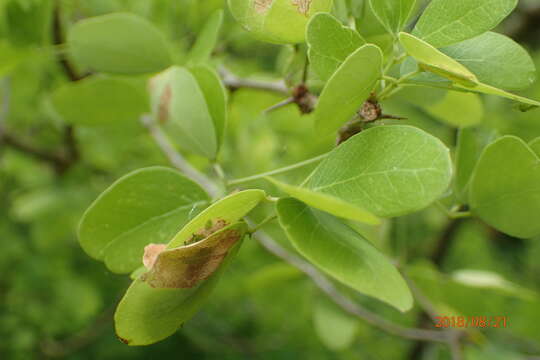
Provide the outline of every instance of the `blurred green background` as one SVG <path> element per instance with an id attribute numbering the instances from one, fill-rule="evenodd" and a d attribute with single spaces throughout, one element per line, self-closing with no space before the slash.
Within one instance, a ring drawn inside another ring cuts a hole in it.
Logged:
<path id="1" fill-rule="evenodd" d="M 158 344 L 143 348 L 129 348 L 115 338 L 112 322 L 113 309 L 129 283 L 129 279 L 109 273 L 102 264 L 87 257 L 77 243 L 76 228 L 81 215 L 98 194 L 120 176 L 144 166 L 169 164 L 137 120 L 120 126 L 78 127 L 73 131 L 80 156 L 75 164 L 63 172 L 29 151 L 19 151 L 0 135 L 0 359 L 66 358 L 71 359 L 139 359 L 160 358 L 195 359 L 449 359 L 444 346 L 422 345 L 391 336 L 347 315 L 332 303 L 300 272 L 263 251 L 255 242 L 247 241 L 208 304 L 175 335 Z M 389 221 L 379 228 L 358 229 L 388 254 L 407 264 L 416 281 L 437 305 L 469 315 L 500 315 L 509 317 L 509 328 L 482 331 L 466 348 L 466 359 L 530 359 L 540 354 L 540 239 L 528 241 L 514 239 L 495 232 L 474 220 L 460 221 L 441 257 L 435 257 L 437 242 L 445 228 L 446 217 L 434 206 L 417 214 Z M 0 42 L 1 128 L 37 150 L 56 153 L 64 151 L 64 124 L 51 108 L 49 94 L 68 80 L 58 60 L 67 50 L 60 45 L 53 46 L 54 0 L 0 0 Z M 264 115 L 263 111 L 283 99 L 279 95 L 241 88 L 230 95 L 230 117 L 222 160 L 225 171 L 233 177 L 247 176 L 315 156 L 330 149 L 335 139 L 319 139 L 313 133 L 311 116 L 302 116 L 293 105 Z M 66 29 L 77 20 L 116 11 L 134 12 L 150 20 L 174 41 L 177 61 L 181 62 L 211 12 L 227 5 L 221 0 L 60 0 L 61 22 Z M 214 57 L 216 64 L 223 64 L 241 77 L 255 76 L 264 79 L 298 79 L 302 63 L 293 46 L 275 46 L 253 40 L 226 12 L 225 25 Z M 484 97 L 485 113 L 482 128 L 501 134 L 513 134 L 529 140 L 540 136 L 540 110 L 523 114 L 512 110 L 504 100 Z M 518 10 L 498 29 L 516 39 L 531 51 L 540 69 L 540 4 L 534 0 L 521 2 Z M 434 118 L 404 95 L 384 105 L 388 112 L 409 118 L 405 122 L 418 126 L 441 138 L 450 148 L 455 145 L 455 131 Z M 520 287 L 506 290 L 473 288 L 451 280 L 450 274 L 463 268 L 495 272 Z M 404 315 L 371 299 L 351 294 L 356 301 L 396 322 L 409 326 L 422 326 L 419 308 Z M 309 167 L 286 175 L 293 183 L 308 174 Z M 523 94 L 540 100 L 540 82 Z M 283 244 L 288 246 L 278 227 L 268 229 Z M 201 158 L 192 156 L 188 158 L 203 170 L 208 164 Z M 262 182 L 254 184 L 275 194 L 277 190 Z M 259 209 L 259 218 L 264 217 L 264 209 Z M 142 87 L 147 79 L 139 78 Z"/>

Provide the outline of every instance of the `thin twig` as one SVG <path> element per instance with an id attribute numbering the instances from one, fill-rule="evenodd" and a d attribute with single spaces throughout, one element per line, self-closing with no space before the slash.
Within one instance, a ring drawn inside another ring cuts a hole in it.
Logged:
<path id="1" fill-rule="evenodd" d="M 222 66 L 219 71 L 222 78 L 223 82 L 228 88 L 232 90 L 236 90 L 242 88 L 248 88 L 253 89 L 273 92 L 282 95 L 290 95 L 290 91 L 286 85 L 284 81 L 265 82 L 256 80 L 246 79 L 241 78 L 235 75 L 227 69 Z"/>
<path id="2" fill-rule="evenodd" d="M 417 286 L 413 280 L 404 272 L 402 272 L 402 276 L 406 281 L 415 299 L 422 309 L 431 319 L 435 323 L 437 323 L 437 318 L 439 314 L 435 306 L 421 290 Z M 449 329 L 444 331 L 447 337 L 447 341 L 453 360 L 461 360 L 463 359 L 460 342 L 461 337 L 466 333 L 459 330 Z"/>
<path id="3" fill-rule="evenodd" d="M 2 108 L 0 112 L 0 143 L 10 147 L 13 149 L 31 156 L 37 159 L 48 163 L 54 167 L 57 172 L 61 172 L 66 166 L 68 162 L 66 158 L 60 153 L 49 152 L 35 147 L 17 137 L 9 132 L 5 126 L 5 122 L 9 114 L 11 97 L 11 90 L 9 78 L 4 78 L 2 82 L 3 85 Z"/>
<path id="4" fill-rule="evenodd" d="M 64 36 L 62 28 L 62 23 L 60 2 L 56 1 L 54 9 L 52 23 L 53 29 L 52 33 L 53 43 L 54 46 L 62 46 L 64 43 Z M 70 81 L 75 82 L 81 80 L 88 75 L 83 76 L 79 75 L 72 64 L 70 62 L 65 52 L 59 52 L 57 55 L 57 59 L 58 63 Z"/>
<path id="5" fill-rule="evenodd" d="M 213 181 L 193 167 L 185 159 L 174 147 L 164 132 L 155 123 L 149 115 L 142 115 L 141 120 L 142 124 L 146 127 L 156 143 L 161 150 L 166 156 L 171 164 L 172 165 L 183 172 L 188 177 L 200 185 L 213 197 L 217 197 L 220 193 L 218 188 Z"/>
<path id="6" fill-rule="evenodd" d="M 353 302 L 338 291 L 331 281 L 312 265 L 287 251 L 264 232 L 258 232 L 254 236 L 258 241 L 266 250 L 290 264 L 306 274 L 315 284 L 320 289 L 333 301 L 345 311 L 391 334 L 412 340 L 438 342 L 447 342 L 447 336 L 441 331 L 437 331 L 404 327 L 393 323 L 385 319 Z"/>
<path id="7" fill-rule="evenodd" d="M 271 106 L 262 112 L 266 113 L 266 114 L 281 108 L 294 103 L 295 101 L 294 97 L 289 97 Z"/>
<path id="8" fill-rule="evenodd" d="M 66 148 L 68 162 L 63 169 L 61 169 L 62 172 L 66 170 L 80 159 L 80 154 L 75 136 L 75 128 L 69 124 L 64 127 L 64 144 Z M 53 43 L 54 46 L 61 46 L 64 42 L 64 35 L 62 25 L 61 8 L 60 1 L 56 0 L 54 7 L 52 23 L 53 29 L 52 33 Z M 87 75 L 82 76 L 78 74 L 74 67 L 69 60 L 65 52 L 58 52 L 56 57 L 59 64 L 68 78 L 72 82 L 76 82 L 86 77 Z"/>

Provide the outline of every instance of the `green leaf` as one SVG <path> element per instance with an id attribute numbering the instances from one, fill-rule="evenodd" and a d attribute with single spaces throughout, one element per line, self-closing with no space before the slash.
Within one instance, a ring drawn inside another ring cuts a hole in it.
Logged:
<path id="1" fill-rule="evenodd" d="M 416 4 L 416 0 L 369 0 L 369 3 L 375 15 L 388 32 L 392 34 L 397 34 L 404 28 L 412 14 Z"/>
<path id="2" fill-rule="evenodd" d="M 329 195 L 320 192 L 316 192 L 306 188 L 295 186 L 280 182 L 272 178 L 268 178 L 270 181 L 287 194 L 313 207 L 327 212 L 333 215 L 344 218 L 374 225 L 380 224 L 380 220 L 374 215 L 355 204 L 350 203 L 345 200 Z"/>
<path id="3" fill-rule="evenodd" d="M 370 96 L 375 86 L 382 75 L 382 66 L 383 56 L 380 49 L 376 46 L 368 44 L 359 48 L 348 57 L 328 81 L 321 94 L 315 112 L 315 124 L 317 132 L 325 135 L 336 131 L 343 125 L 352 118 Z"/>
<path id="4" fill-rule="evenodd" d="M 416 127 L 406 126 L 379 126 L 364 131 L 348 140 L 332 151 L 329 155 L 315 170 L 306 181 L 305 186 L 313 191 L 326 194 L 360 207 L 378 216 L 385 217 L 401 216 L 424 208 L 440 197 L 448 188 L 452 174 L 452 166 L 448 148 L 438 139 Z"/>
<path id="5" fill-rule="evenodd" d="M 439 50 L 461 63 L 476 75 L 480 82 L 503 89 L 517 90 L 529 87 L 536 80 L 536 69 L 533 61 L 525 49 L 513 40 L 501 34 L 489 32 L 466 41 L 447 47 Z"/>
<path id="6" fill-rule="evenodd" d="M 129 13 L 114 13 L 83 20 L 74 25 L 69 33 L 68 40 L 69 49 L 77 61 L 95 71 L 123 74 L 139 74 L 157 72 L 166 68 L 172 64 L 171 53 L 164 35 L 145 19 Z"/>
<path id="7" fill-rule="evenodd" d="M 456 84 L 455 86 L 459 89 L 472 92 L 480 93 L 502 97 L 512 100 L 517 103 L 519 110 L 524 112 L 532 110 L 540 107 L 540 102 L 535 100 L 530 99 L 511 93 L 505 91 L 485 84 L 480 83 L 472 87 L 467 87 Z"/>
<path id="8" fill-rule="evenodd" d="M 232 14 L 240 24 L 256 38 L 260 40 L 278 44 L 297 43 L 305 42 L 306 27 L 310 18 L 317 13 L 322 12 L 331 12 L 333 0 L 231 0 L 227 0 Z"/>
<path id="9" fill-rule="evenodd" d="M 472 176 L 470 188 L 470 205 L 473 213 L 492 226 L 509 235 L 521 238 L 530 238 L 540 234 L 540 223 L 536 220 L 540 209 L 540 158 L 530 147 L 519 138 L 512 136 L 504 136 L 486 147 Z"/>
<path id="10" fill-rule="evenodd" d="M 492 272 L 479 270 L 463 269 L 452 273 L 452 277 L 453 281 L 467 286 L 485 289 L 491 289 L 496 290 L 504 294 L 526 300 L 536 300 L 537 294 L 533 291 L 522 287 L 507 280 L 499 274 Z"/>
<path id="11" fill-rule="evenodd" d="M 424 12 L 417 24 L 413 33 L 425 41 L 438 48 L 454 44 L 474 37 L 482 34 L 494 28 L 513 11 L 519 0 L 433 0 Z"/>
<path id="12" fill-rule="evenodd" d="M 339 281 L 362 293 L 374 297 L 391 305 L 402 311 L 408 311 L 412 306 L 412 297 L 406 283 L 390 261 L 367 241 L 351 228 L 332 216 L 310 208 L 302 202 L 291 198 L 279 200 L 276 206 L 280 223 L 293 245 L 303 256 L 322 270 Z"/>
<path id="13" fill-rule="evenodd" d="M 146 96 L 133 85 L 123 80 L 104 77 L 92 77 L 78 82 L 66 84 L 55 91 L 51 97 L 52 104 L 62 119 L 68 123 L 78 125 L 112 125 L 127 122 L 137 122 L 142 114 L 149 111 L 149 105 Z"/>
<path id="14" fill-rule="evenodd" d="M 425 110 L 431 115 L 454 127 L 466 127 L 476 125 L 480 123 L 484 116 L 484 108 L 481 98 L 475 94 L 449 91 L 442 100 L 425 107 Z"/>
<path id="15" fill-rule="evenodd" d="M 86 212 L 81 221 L 78 234 L 81 246 L 91 257 L 103 261 L 111 271 L 118 273 L 129 273 L 141 266 L 145 246 L 151 243 L 168 243 L 195 212 L 209 201 L 208 196 L 201 187 L 175 170 L 162 167 L 150 167 L 133 172 L 120 179 L 99 196 Z"/>
<path id="16" fill-rule="evenodd" d="M 52 7 L 52 1 L 48 0 L 37 1 L 23 5 L 20 1 L 14 1 L 12 0 L 0 5 L 0 10 L 2 14 L 3 30 L 3 37 L 7 38 L 9 42 L 18 47 L 43 46 L 48 40 L 49 29 L 51 21 Z"/>
<path id="17" fill-rule="evenodd" d="M 222 143 L 227 121 L 227 92 L 219 75 L 212 68 L 203 65 L 193 67 L 190 69 L 192 74 L 197 80 L 199 86 L 204 96 L 210 115 L 212 119 L 216 135 L 218 150 Z"/>
<path id="18" fill-rule="evenodd" d="M 188 56 L 189 62 L 194 64 L 207 62 L 209 59 L 216 45 L 221 27 L 223 23 L 223 10 L 219 9 L 214 12 L 209 18 L 200 32 L 195 43 L 190 51 Z"/>
<path id="19" fill-rule="evenodd" d="M 386 28 L 381 23 L 373 11 L 368 1 L 361 0 L 361 2 L 358 6 L 357 13 L 355 16 L 356 31 L 365 39 L 367 43 L 373 44 L 379 47 L 383 52 L 385 56 L 390 55 L 394 49 L 394 35 L 388 32 Z"/>
<path id="20" fill-rule="evenodd" d="M 198 231 L 206 226 L 209 221 L 221 220 L 227 224 L 235 223 L 248 214 L 252 210 L 262 201 L 264 200 L 266 195 L 264 191 L 260 190 L 244 190 L 230 195 L 220 200 L 209 207 L 188 223 L 173 239 L 168 245 L 168 249 L 170 249 L 182 246 Z"/>
<path id="21" fill-rule="evenodd" d="M 330 303 L 326 300 L 320 299 L 315 306 L 313 317 L 315 331 L 325 346 L 333 351 L 341 351 L 350 347 L 357 336 L 359 324 L 358 319 L 349 315 L 335 305 Z"/>
<path id="22" fill-rule="evenodd" d="M 213 78 L 213 75 L 203 68 L 195 69 L 196 76 L 185 68 L 175 66 L 158 75 L 152 82 L 154 89 L 152 99 L 152 105 L 154 116 L 159 118 L 160 122 L 164 123 L 164 127 L 175 143 L 179 144 L 184 148 L 211 159 L 215 158 L 218 148 L 217 133 L 223 131 L 224 112 L 220 113 L 222 111 L 223 93 L 218 80 Z M 209 105 L 205 96 L 216 96 Z M 215 128 L 213 114 L 215 114 L 216 123 L 219 127 Z M 199 84 L 198 77 L 203 81 Z"/>
<path id="23" fill-rule="evenodd" d="M 458 133 L 456 155 L 456 172 L 455 187 L 457 196 L 463 201 L 466 201 L 468 192 L 470 179 L 481 153 L 481 142 L 479 136 L 474 129 L 468 128 L 460 129 Z"/>
<path id="24" fill-rule="evenodd" d="M 479 83 L 475 75 L 457 61 L 444 54 L 426 42 L 410 34 L 401 32 L 399 35 L 399 39 L 405 50 L 410 56 L 417 60 L 421 68 L 469 87 Z"/>
<path id="25" fill-rule="evenodd" d="M 132 284 L 118 306 L 114 317 L 115 323 L 115 329 L 118 336 L 124 343 L 134 346 L 147 345 L 160 341 L 173 334 L 188 320 L 194 315 L 209 297 L 216 286 L 222 274 L 236 253 L 241 244 L 237 244 L 229 253 L 219 269 L 206 280 L 200 282 L 197 286 L 190 288 L 161 289 L 153 288 L 139 277 Z"/>
<path id="26" fill-rule="evenodd" d="M 359 34 L 351 28 L 343 26 L 336 18 L 329 14 L 325 13 L 319 13 L 312 18 L 308 25 L 306 38 L 309 46 L 309 60 L 314 72 L 318 75 L 320 79 L 325 81 L 329 79 L 332 75 L 351 53 L 355 51 L 360 46 L 366 43 Z"/>

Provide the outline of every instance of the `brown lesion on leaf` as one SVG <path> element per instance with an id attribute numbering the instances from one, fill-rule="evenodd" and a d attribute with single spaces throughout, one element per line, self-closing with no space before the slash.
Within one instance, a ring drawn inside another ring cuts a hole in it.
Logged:
<path id="1" fill-rule="evenodd" d="M 167 246 L 168 245 L 162 244 L 148 244 L 144 249 L 143 262 L 144 266 L 148 269 L 151 269 L 154 265 L 156 260 L 160 253 L 161 253 L 166 250 Z"/>
<path id="2" fill-rule="evenodd" d="M 189 239 L 184 242 L 185 245 L 188 245 L 196 243 L 206 238 L 229 225 L 225 220 L 217 218 L 219 219 L 208 220 L 204 228 L 194 233 Z"/>
<path id="3" fill-rule="evenodd" d="M 165 123 L 169 117 L 169 113 L 170 105 L 172 97 L 172 89 L 170 84 L 167 84 L 160 97 L 160 99 L 158 109 L 158 116 L 160 123 Z"/>
<path id="4" fill-rule="evenodd" d="M 157 94 L 159 97 L 157 105 L 157 117 L 160 123 L 165 123 L 169 118 L 169 112 L 171 104 L 173 92 L 170 83 L 164 85 L 163 89 L 159 89 L 160 82 L 165 80 L 167 75 L 166 73 L 161 73 L 149 79 L 148 84 L 148 88 L 150 93 L 156 93 L 161 90 L 161 93 Z"/>
<path id="5" fill-rule="evenodd" d="M 298 10 L 298 12 L 305 16 L 309 16 L 308 15 L 312 1 L 313 0 L 291 0 L 292 5 L 296 6 Z"/>
<path id="6" fill-rule="evenodd" d="M 234 225 L 225 229 L 226 221 L 218 219 L 209 224 L 192 236 L 193 240 L 208 234 L 204 239 L 178 248 L 165 251 L 159 254 L 150 271 L 140 278 L 151 286 L 157 288 L 190 288 L 207 279 L 218 269 L 228 254 L 230 249 L 242 238 L 245 231 L 242 225 Z"/>
<path id="7" fill-rule="evenodd" d="M 254 0 L 253 3 L 254 8 L 257 13 L 264 13 L 269 10 L 273 2 L 273 0 Z"/>

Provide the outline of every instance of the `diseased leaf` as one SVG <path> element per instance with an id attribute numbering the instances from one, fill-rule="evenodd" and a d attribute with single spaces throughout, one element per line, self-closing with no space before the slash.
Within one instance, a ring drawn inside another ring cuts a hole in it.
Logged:
<path id="1" fill-rule="evenodd" d="M 406 52 L 417 61 L 422 69 L 429 71 L 441 76 L 449 79 L 454 82 L 470 87 L 478 83 L 476 76 L 466 68 L 455 60 L 444 54 L 426 42 L 410 34 L 401 32 L 399 35 L 399 39 Z"/>
<path id="2" fill-rule="evenodd" d="M 440 51 L 456 60 L 476 75 L 480 82 L 503 89 L 518 90 L 529 87 L 536 80 L 536 69 L 533 61 L 525 49 L 511 39 L 501 34 L 490 32 L 484 34 L 463 42 L 447 47 L 440 49 Z"/>
<path id="3" fill-rule="evenodd" d="M 305 187 L 312 191 L 328 195 L 364 209 L 373 214 L 383 217 L 401 216 L 424 208 L 440 197 L 448 188 L 452 174 L 452 166 L 448 148 L 438 139 L 417 128 L 409 126 L 378 126 L 364 131 L 348 140 L 332 151 L 329 155 L 306 180 Z"/>
<path id="4" fill-rule="evenodd" d="M 247 190 L 234 193 L 216 202 L 202 212 L 185 226 L 173 239 L 168 245 L 168 249 L 173 249 L 184 245 L 192 239 L 193 235 L 205 227 L 209 221 L 215 221 L 219 219 L 227 224 L 233 224 L 237 222 L 257 206 L 260 202 L 264 200 L 266 195 L 264 191 L 260 190 Z"/>
<path id="5" fill-rule="evenodd" d="M 184 148 L 211 159 L 216 157 L 218 146 L 217 132 L 223 132 L 223 123 L 224 113 L 221 113 L 223 104 L 223 94 L 221 90 L 219 81 L 213 78 L 209 71 L 199 67 L 195 71 L 198 75 L 193 75 L 188 69 L 175 66 L 160 74 L 152 80 L 151 87 L 153 87 L 152 106 L 154 117 L 158 119 L 175 143 L 179 144 Z M 216 95 L 211 107 L 207 102 L 206 96 Z M 217 125 L 219 125 L 219 131 L 214 124 L 214 119 L 212 115 L 215 115 Z M 198 78 L 202 80 L 203 86 L 199 85 Z"/>
<path id="6" fill-rule="evenodd" d="M 319 13 L 312 18 L 309 23 L 306 36 L 309 47 L 308 53 L 311 66 L 320 79 L 324 81 L 328 80 L 349 55 L 359 47 L 366 43 L 357 32 L 350 28 L 343 26 L 336 18 L 329 14 L 325 13 Z"/>
<path id="7" fill-rule="evenodd" d="M 208 61 L 216 45 L 221 27 L 223 23 L 223 9 L 218 9 L 209 18 L 200 32 L 195 43 L 191 49 L 188 58 L 190 63 L 196 64 L 203 63 Z"/>
<path id="8" fill-rule="evenodd" d="M 325 135 L 336 131 L 354 116 L 371 94 L 382 74 L 382 66 L 383 56 L 380 49 L 376 46 L 368 44 L 359 48 L 347 58 L 328 81 L 321 94 L 315 112 L 314 111 L 316 131 L 320 134 Z"/>
<path id="9" fill-rule="evenodd" d="M 86 211 L 81 221 L 78 232 L 80 244 L 87 254 L 96 259 L 103 261 L 110 270 L 117 273 L 129 273 L 142 266 L 144 247 L 151 243 L 168 243 L 188 220 L 209 202 L 209 197 L 201 187 L 175 170 L 162 167 L 150 167 L 133 172 L 120 179 L 108 188 Z"/>
<path id="10" fill-rule="evenodd" d="M 240 24 L 256 38 L 260 40 L 278 44 L 300 43 L 305 41 L 306 26 L 310 18 L 317 13 L 322 12 L 330 12 L 332 9 L 333 0 L 227 0 L 232 14 Z"/>
<path id="11" fill-rule="evenodd" d="M 435 47 L 442 47 L 454 44 L 474 37 L 482 34 L 494 28 L 513 11 L 519 0 L 432 0 L 420 18 L 414 30 L 414 34 Z"/>
<path id="12" fill-rule="evenodd" d="M 154 288 L 147 284 L 140 277 L 132 283 L 125 295 L 119 304 L 114 315 L 115 329 L 118 336 L 124 343 L 133 346 L 149 345 L 164 339 L 173 334 L 187 321 L 194 315 L 207 300 L 216 286 L 222 274 L 238 250 L 240 243 L 236 244 L 231 250 L 217 271 L 208 278 L 192 288 L 162 289 Z"/>
<path id="13" fill-rule="evenodd" d="M 369 0 L 369 3 L 375 15 L 388 32 L 392 34 L 397 34 L 404 28 L 412 14 L 416 4 L 416 0 Z"/>
<path id="14" fill-rule="evenodd" d="M 131 84 L 123 80 L 104 77 L 93 77 L 81 81 L 64 85 L 52 94 L 51 101 L 57 113 L 68 123 L 78 125 L 94 126 L 99 125 L 114 125 L 126 122 L 138 122 L 141 115 L 149 110 L 149 105 L 144 93 Z"/>
<path id="15" fill-rule="evenodd" d="M 207 279 L 219 268 L 232 247 L 236 244 L 243 238 L 247 231 L 247 225 L 243 222 L 221 228 L 214 231 L 205 238 L 183 246 L 163 251 L 158 254 L 148 273 L 142 275 L 141 279 L 154 288 L 191 288 L 200 282 Z"/>
<path id="16" fill-rule="evenodd" d="M 77 61 L 95 71 L 122 74 L 141 74 L 161 71 L 172 64 L 171 53 L 164 35 L 145 19 L 129 13 L 113 13 L 83 20 L 74 25 L 68 35 L 68 43 L 69 49 Z"/>
<path id="17" fill-rule="evenodd" d="M 512 136 L 504 136 L 486 147 L 477 165 L 472 177 L 470 187 L 470 205 L 473 213 L 492 226 L 504 233 L 521 238 L 530 238 L 540 234 L 540 222 L 536 221 L 540 209 L 540 158 L 530 147 L 519 138 Z"/>
<path id="18" fill-rule="evenodd" d="M 380 224 L 380 220 L 376 216 L 354 204 L 350 203 L 345 199 L 341 199 L 324 193 L 312 191 L 311 189 L 291 185 L 280 182 L 274 179 L 269 178 L 269 180 L 287 194 L 313 207 L 327 212 L 336 216 L 365 223 L 375 225 Z"/>
<path id="19" fill-rule="evenodd" d="M 289 239 L 298 251 L 311 262 L 337 280 L 364 294 L 374 297 L 391 305 L 402 311 L 408 311 L 412 306 L 412 297 L 406 283 L 390 261 L 355 231 L 331 215 L 312 209 L 300 201 L 290 198 L 279 200 L 276 207 L 281 225 L 286 232 Z"/>

